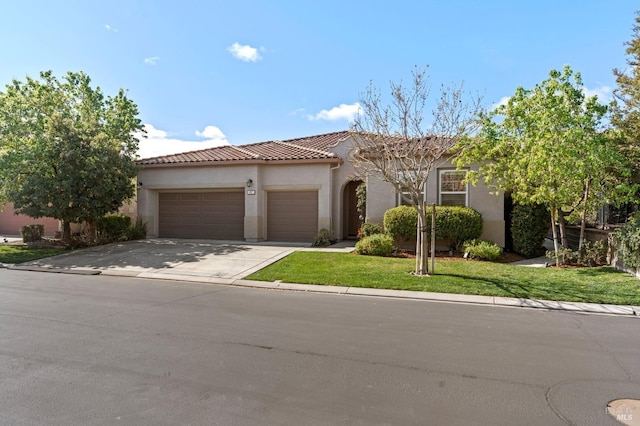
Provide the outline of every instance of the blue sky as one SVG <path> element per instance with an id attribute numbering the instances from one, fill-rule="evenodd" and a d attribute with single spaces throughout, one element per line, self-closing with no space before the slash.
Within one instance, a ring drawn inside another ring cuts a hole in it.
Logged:
<path id="1" fill-rule="evenodd" d="M 607 102 L 615 85 L 612 68 L 626 68 L 624 43 L 630 40 L 637 0 L 437 1 L 333 1 L 312 2 L 275 0 L 266 1 L 114 0 L 104 2 L 39 0 L 27 2 L 6 2 L 0 9 L 0 90 L 14 78 L 35 77 L 42 70 L 52 69 L 59 77 L 67 71 L 84 71 L 109 95 L 124 87 L 140 108 L 140 116 L 149 131 L 149 139 L 143 143 L 142 157 L 203 148 L 223 143 L 240 144 L 305 136 L 347 129 L 360 95 L 370 81 L 386 92 L 390 81 L 407 80 L 413 67 L 428 64 L 432 87 L 464 81 L 467 90 L 482 93 L 487 107 L 513 94 L 518 86 L 528 88 L 547 78 L 549 70 L 568 64 L 581 73 L 587 89 Z"/>

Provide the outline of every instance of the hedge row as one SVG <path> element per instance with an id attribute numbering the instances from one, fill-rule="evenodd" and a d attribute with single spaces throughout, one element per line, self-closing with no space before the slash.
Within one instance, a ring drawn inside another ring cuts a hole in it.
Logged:
<path id="1" fill-rule="evenodd" d="M 436 206 L 436 216 L 435 235 L 436 239 L 450 239 L 452 249 L 460 250 L 464 241 L 476 239 L 482 234 L 483 224 L 482 214 L 471 208 L 460 206 Z M 400 206 L 386 211 L 384 217 L 384 228 L 392 237 L 397 246 L 417 238 L 417 231 L 418 213 L 414 207 L 406 206 Z M 431 209 L 427 213 L 427 229 L 431 229 Z"/>

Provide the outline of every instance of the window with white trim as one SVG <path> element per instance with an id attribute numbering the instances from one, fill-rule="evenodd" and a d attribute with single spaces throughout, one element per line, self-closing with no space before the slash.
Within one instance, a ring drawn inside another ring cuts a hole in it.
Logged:
<path id="1" fill-rule="evenodd" d="M 451 169 L 449 170 L 439 170 L 439 204 L 445 206 L 467 206 L 468 202 L 468 184 L 464 182 L 468 171 Z"/>
<path id="2" fill-rule="evenodd" d="M 412 205 L 411 201 L 411 197 L 409 192 L 403 192 L 401 193 L 397 193 L 397 199 L 396 206 L 404 205 L 408 205 L 410 206 Z M 422 193 L 419 201 L 423 201 L 425 199 L 425 195 L 426 194 Z"/>

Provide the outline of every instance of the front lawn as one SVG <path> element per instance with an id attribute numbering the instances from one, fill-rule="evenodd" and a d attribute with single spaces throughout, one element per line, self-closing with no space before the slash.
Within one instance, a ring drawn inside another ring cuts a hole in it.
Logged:
<path id="1" fill-rule="evenodd" d="M 38 247 L 22 246 L 2 245 L 0 248 L 0 263 L 11 263 L 9 264 L 20 263 L 35 260 L 60 254 L 66 251 L 64 248 L 56 248 Z"/>
<path id="2" fill-rule="evenodd" d="M 427 277 L 417 277 L 410 274 L 416 264 L 414 259 L 362 256 L 349 253 L 304 252 L 295 252 L 283 259 L 249 276 L 248 280 L 271 281 L 279 280 L 291 283 L 313 284 L 451 293 L 579 302 L 640 305 L 640 280 L 610 267 L 582 268 L 536 268 L 478 261 L 454 260 L 436 260 L 435 275 Z"/>

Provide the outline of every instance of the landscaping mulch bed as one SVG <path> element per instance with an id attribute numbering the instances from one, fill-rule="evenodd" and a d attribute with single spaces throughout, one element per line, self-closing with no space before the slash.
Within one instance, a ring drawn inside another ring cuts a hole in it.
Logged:
<path id="1" fill-rule="evenodd" d="M 500 263 L 510 263 L 525 260 L 526 258 L 516 253 L 510 252 L 503 252 L 503 254 L 497 259 L 493 262 Z M 444 252 L 436 252 L 436 259 L 441 260 L 459 260 L 463 259 L 463 253 L 459 252 L 454 252 L 452 256 L 448 252 L 442 251 Z M 415 258 L 415 253 L 410 251 L 402 250 L 396 255 L 392 255 L 389 257 L 410 258 Z"/>

